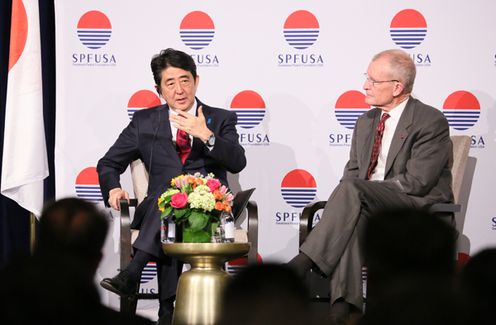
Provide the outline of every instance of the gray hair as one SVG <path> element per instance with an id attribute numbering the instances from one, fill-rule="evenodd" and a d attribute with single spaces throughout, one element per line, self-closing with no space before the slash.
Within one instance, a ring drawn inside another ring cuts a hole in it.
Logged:
<path id="1" fill-rule="evenodd" d="M 372 61 L 376 60 L 383 57 L 388 59 L 391 71 L 394 77 L 401 81 L 404 86 L 404 93 L 408 94 L 412 92 L 416 74 L 416 67 L 413 61 L 409 55 L 405 51 L 397 49 L 389 49 L 391 50 L 386 50 L 379 53 L 374 56 Z"/>

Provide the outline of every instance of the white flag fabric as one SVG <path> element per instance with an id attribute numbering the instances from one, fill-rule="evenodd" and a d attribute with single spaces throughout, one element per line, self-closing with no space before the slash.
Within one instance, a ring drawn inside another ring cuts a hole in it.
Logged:
<path id="1" fill-rule="evenodd" d="M 24 208 L 39 216 L 43 205 L 43 181 L 48 175 L 48 166 L 43 117 L 40 30 L 38 0 L 12 0 L 12 17 L 6 106 L 3 157 L 1 187 L 1 193 L 15 201 Z"/>

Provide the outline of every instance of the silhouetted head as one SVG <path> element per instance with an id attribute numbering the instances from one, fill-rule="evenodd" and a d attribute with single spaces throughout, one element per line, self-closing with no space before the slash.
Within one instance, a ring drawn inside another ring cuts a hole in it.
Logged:
<path id="1" fill-rule="evenodd" d="M 465 307 L 473 317 L 473 324 L 494 324 L 494 307 L 496 304 L 495 289 L 496 291 L 496 281 L 494 280 L 496 272 L 496 248 L 491 248 L 482 250 L 471 258 L 462 268 L 460 276 L 460 286 L 463 300 Z"/>
<path id="2" fill-rule="evenodd" d="M 226 289 L 223 296 L 223 303 L 222 324 L 235 324 L 242 325 L 269 324 L 273 325 L 282 324 L 286 325 L 295 324 L 309 324 L 311 318 L 308 301 L 309 296 L 301 278 L 285 265 L 267 264 L 249 266 L 234 277 Z"/>
<path id="3" fill-rule="evenodd" d="M 61 256 L 65 255 L 79 260 L 90 267 L 91 271 L 95 272 L 102 255 L 101 251 L 104 244 L 108 228 L 108 222 L 104 214 L 99 210 L 95 204 L 76 198 L 66 198 L 54 202 L 45 206 L 40 219 L 38 230 L 38 237 L 36 247 L 36 254 L 40 255 Z"/>
<path id="4" fill-rule="evenodd" d="M 370 217 L 367 223 L 363 244 L 366 262 L 369 272 L 376 274 L 386 273 L 386 276 L 411 274 L 428 275 L 452 275 L 455 267 L 455 256 L 457 232 L 453 227 L 439 217 L 431 214 L 424 210 L 410 209 L 395 209 L 380 212 Z"/>

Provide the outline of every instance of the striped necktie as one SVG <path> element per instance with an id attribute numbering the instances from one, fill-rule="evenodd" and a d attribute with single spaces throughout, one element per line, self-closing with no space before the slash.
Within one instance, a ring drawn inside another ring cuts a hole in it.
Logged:
<path id="1" fill-rule="evenodd" d="M 380 152 L 382 139 L 385 127 L 385 122 L 390 116 L 389 114 L 385 113 L 384 113 L 381 118 L 376 128 L 375 139 L 372 151 L 370 162 L 367 173 L 367 179 L 370 179 L 377 165 L 378 161 L 378 157 Z"/>

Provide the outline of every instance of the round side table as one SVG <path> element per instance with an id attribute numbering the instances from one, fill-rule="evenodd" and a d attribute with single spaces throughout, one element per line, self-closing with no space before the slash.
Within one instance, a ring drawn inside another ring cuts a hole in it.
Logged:
<path id="1" fill-rule="evenodd" d="M 165 254 L 175 257 L 191 265 L 191 269 L 181 274 L 178 284 L 176 296 L 176 303 L 172 323 L 173 325 L 194 324 L 217 324 L 220 318 L 221 308 L 221 297 L 222 293 L 231 276 L 221 268 L 225 262 L 231 259 L 237 258 L 247 254 L 250 248 L 250 243 L 173 243 L 169 244 L 161 244 Z"/>

